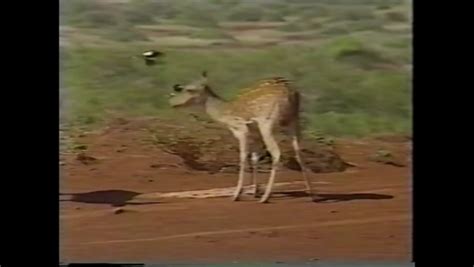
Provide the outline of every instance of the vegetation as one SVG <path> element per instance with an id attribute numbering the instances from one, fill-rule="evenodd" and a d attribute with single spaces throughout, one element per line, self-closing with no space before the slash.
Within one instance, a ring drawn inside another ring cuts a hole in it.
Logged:
<path id="1" fill-rule="evenodd" d="M 234 40 L 233 36 L 225 32 L 225 31 L 213 29 L 203 29 L 205 30 L 201 30 L 194 32 L 191 34 L 190 35 L 191 38 L 204 39 L 225 39 Z"/>
<path id="2" fill-rule="evenodd" d="M 397 11 L 390 11 L 385 14 L 385 15 L 387 19 L 396 22 L 404 22 L 408 21 L 408 16 L 404 13 Z"/>
<path id="3" fill-rule="evenodd" d="M 239 6 L 231 10 L 231 11 L 227 17 L 227 20 L 234 21 L 260 21 L 262 18 L 264 13 L 262 9 L 260 7 L 253 5 L 246 5 L 244 6 Z"/>
<path id="4" fill-rule="evenodd" d="M 265 77 L 279 74 L 292 79 L 304 96 L 303 115 L 306 131 L 338 136 L 362 136 L 376 133 L 391 132 L 407 133 L 411 131 L 411 87 L 410 76 L 406 66 L 411 64 L 411 36 L 409 32 L 383 30 L 384 23 L 408 24 L 408 12 L 403 12 L 403 1 L 349 0 L 298 0 L 250 1 L 214 0 L 203 1 L 133 0 L 125 4 L 108 4 L 104 1 L 61 0 L 61 24 L 69 27 L 70 44 L 61 48 L 61 96 L 67 98 L 62 104 L 61 118 L 70 124 L 95 126 L 112 114 L 131 116 L 151 115 L 166 118 L 178 118 L 183 112 L 172 111 L 167 104 L 167 95 L 175 83 L 185 83 L 195 78 L 203 70 L 207 70 L 216 92 L 226 98 L 231 98 L 237 90 Z M 156 39 L 166 55 L 160 64 L 150 67 L 132 56 L 154 47 Z M 223 39 L 232 40 L 233 46 L 220 45 L 225 49 L 206 46 L 204 40 Z M 270 40 L 278 40 L 279 46 L 266 46 L 262 49 L 245 49 L 248 44 L 264 44 Z M 186 33 L 181 32 L 177 43 L 172 43 L 173 31 L 185 24 Z M 83 40 L 84 36 L 93 36 L 105 41 L 94 46 Z M 149 31 L 140 25 L 155 25 L 160 27 Z M 236 24 L 249 29 L 230 30 Z M 198 49 L 188 49 L 202 40 Z M 180 49 L 189 38 L 187 49 Z M 303 36 L 299 41 L 290 36 Z M 232 26 L 223 26 L 227 22 Z"/>

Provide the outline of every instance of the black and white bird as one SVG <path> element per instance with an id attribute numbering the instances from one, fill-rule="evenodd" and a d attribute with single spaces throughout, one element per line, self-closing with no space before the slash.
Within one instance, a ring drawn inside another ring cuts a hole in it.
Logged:
<path id="1" fill-rule="evenodd" d="M 145 61 L 145 64 L 148 66 L 155 65 L 156 63 L 156 59 L 164 55 L 164 53 L 154 50 L 149 50 L 142 53 L 141 56 Z"/>

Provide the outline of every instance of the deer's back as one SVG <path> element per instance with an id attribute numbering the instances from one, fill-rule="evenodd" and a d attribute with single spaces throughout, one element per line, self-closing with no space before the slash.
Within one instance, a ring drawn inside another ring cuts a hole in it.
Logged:
<path id="1" fill-rule="evenodd" d="M 287 79 L 280 77 L 274 77 L 257 82 L 253 86 L 243 89 L 237 97 L 231 102 L 229 111 L 235 115 L 249 120 L 256 117 L 268 116 L 277 109 L 283 118 L 284 117 L 291 112 L 290 111 L 294 105 L 295 94 L 299 94 L 291 86 Z"/>

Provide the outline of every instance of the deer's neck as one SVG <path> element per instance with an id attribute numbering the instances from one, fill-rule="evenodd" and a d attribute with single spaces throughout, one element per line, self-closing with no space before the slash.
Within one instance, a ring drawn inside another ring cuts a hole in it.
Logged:
<path id="1" fill-rule="evenodd" d="M 223 112 L 227 103 L 222 99 L 219 97 L 215 95 L 209 95 L 206 101 L 205 106 L 206 113 L 214 120 L 216 121 L 220 121 L 223 116 Z"/>

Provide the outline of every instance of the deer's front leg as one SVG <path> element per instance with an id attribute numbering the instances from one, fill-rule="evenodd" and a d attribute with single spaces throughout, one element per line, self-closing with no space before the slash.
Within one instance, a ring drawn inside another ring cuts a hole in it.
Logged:
<path id="1" fill-rule="evenodd" d="M 235 201 L 239 200 L 239 198 L 243 190 L 243 186 L 245 173 L 245 165 L 247 158 L 248 151 L 247 144 L 247 135 L 248 131 L 246 126 L 238 128 L 232 129 L 233 134 L 237 138 L 239 142 L 240 160 L 240 164 L 238 182 L 235 192 L 233 196 L 233 200 Z"/>

